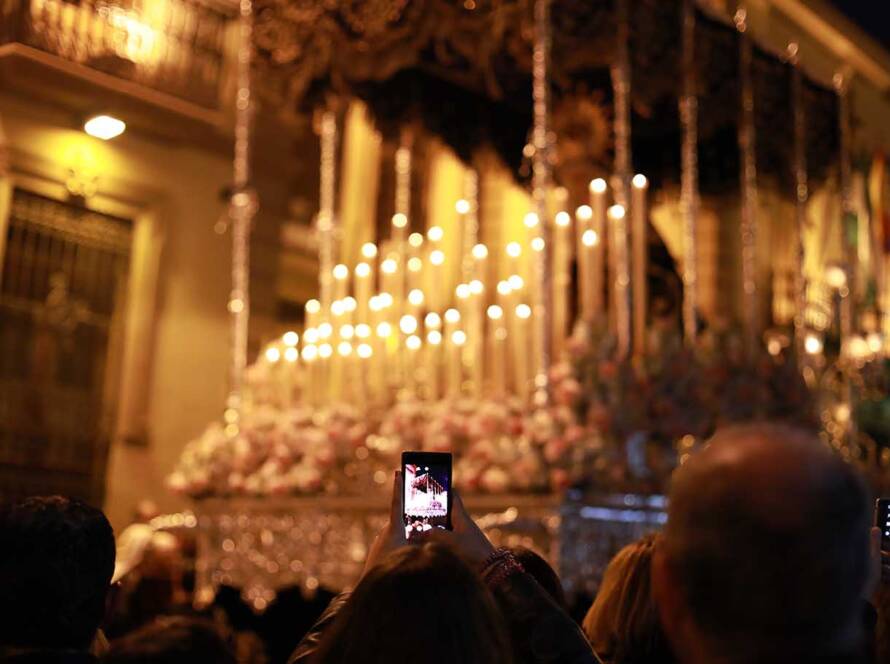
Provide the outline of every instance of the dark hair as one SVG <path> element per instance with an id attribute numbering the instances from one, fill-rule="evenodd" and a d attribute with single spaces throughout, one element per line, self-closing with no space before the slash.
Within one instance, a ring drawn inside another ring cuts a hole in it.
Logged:
<path id="1" fill-rule="evenodd" d="M 112 528 L 102 512 L 78 500 L 55 496 L 33 498 L 0 507 L 0 596 L 7 610 L 0 624 L 0 646 L 23 648 L 66 649 L 84 649 L 89 646 L 102 620 L 115 561 L 115 543 Z"/>
<path id="2" fill-rule="evenodd" d="M 656 535 L 648 535 L 618 551 L 606 568 L 598 593 L 583 622 L 584 631 L 600 659 L 611 664 L 662 664 L 676 661 L 661 627 L 657 609 L 652 592 L 650 568 L 656 539 Z"/>
<path id="3" fill-rule="evenodd" d="M 766 651 L 781 657 L 783 653 L 826 652 L 860 623 L 861 599 L 868 578 L 870 514 L 867 489 L 854 468 L 827 450 L 815 435 L 783 425 L 761 424 L 726 428 L 715 435 L 708 448 L 677 471 L 671 491 L 668 524 L 665 531 L 665 554 L 681 587 L 689 612 L 705 634 L 739 660 L 759 657 Z"/>
<path id="4" fill-rule="evenodd" d="M 510 664 L 513 660 L 503 619 L 492 597 L 478 576 L 450 549 L 438 543 L 428 543 L 421 546 L 404 547 L 392 553 L 365 575 L 323 639 L 312 661 L 316 664 L 387 664 L 406 660 L 418 647 L 423 649 L 422 661 L 426 664 Z"/>
<path id="5" fill-rule="evenodd" d="M 516 546 L 509 549 L 528 574 L 532 576 L 562 610 L 569 614 L 569 608 L 561 582 L 557 574 L 546 560 L 534 551 L 522 546 Z"/>
<path id="6" fill-rule="evenodd" d="M 102 660 L 103 664 L 234 664 L 236 660 L 234 653 L 220 633 L 211 622 L 197 618 L 178 616 L 180 617 L 161 617 L 136 631 L 113 642 L 108 652 Z"/>

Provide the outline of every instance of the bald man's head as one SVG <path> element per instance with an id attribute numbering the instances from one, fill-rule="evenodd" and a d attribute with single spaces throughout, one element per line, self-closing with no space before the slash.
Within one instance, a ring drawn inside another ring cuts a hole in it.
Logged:
<path id="1" fill-rule="evenodd" d="M 664 539 L 663 556 L 675 592 L 681 596 L 683 608 L 707 640 L 737 653 L 749 652 L 750 657 L 740 656 L 737 661 L 760 658 L 764 651 L 794 653 L 806 648 L 829 649 L 848 638 L 857 623 L 862 592 L 867 581 L 869 513 L 867 489 L 853 469 L 827 450 L 815 436 L 789 427 L 763 424 L 728 428 L 717 433 L 706 450 L 694 456 L 674 475 L 670 495 L 669 517 Z"/>

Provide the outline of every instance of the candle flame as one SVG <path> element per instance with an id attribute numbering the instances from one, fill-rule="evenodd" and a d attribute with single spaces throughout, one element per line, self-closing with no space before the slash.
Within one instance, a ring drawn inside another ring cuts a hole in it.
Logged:
<path id="1" fill-rule="evenodd" d="M 605 180 L 601 178 L 597 178 L 592 180 L 589 186 L 591 192 L 601 194 L 605 192 L 607 188 L 607 184 Z"/>
<path id="2" fill-rule="evenodd" d="M 477 244 L 472 248 L 472 253 L 473 257 L 479 260 L 485 259 L 488 255 L 488 250 L 486 245 L 482 244 Z"/>

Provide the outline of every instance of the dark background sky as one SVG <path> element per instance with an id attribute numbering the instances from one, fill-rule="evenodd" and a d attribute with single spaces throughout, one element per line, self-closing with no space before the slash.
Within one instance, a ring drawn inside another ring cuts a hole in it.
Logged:
<path id="1" fill-rule="evenodd" d="M 886 48 L 890 51 L 890 0 L 830 0 L 833 5 L 875 38 Z"/>

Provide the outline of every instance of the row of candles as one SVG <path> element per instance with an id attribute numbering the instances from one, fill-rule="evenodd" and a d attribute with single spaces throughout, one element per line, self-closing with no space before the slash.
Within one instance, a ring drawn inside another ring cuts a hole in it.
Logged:
<path id="1" fill-rule="evenodd" d="M 531 251 L 534 259 L 545 248 L 537 214 L 526 214 L 527 242 L 507 242 L 499 261 L 484 243 L 468 242 L 464 222 L 475 214 L 475 201 L 459 200 L 456 205 L 459 232 L 464 232 L 459 257 L 446 256 L 443 229 L 433 225 L 425 234 L 407 233 L 408 219 L 402 212 L 393 216 L 391 238 L 379 246 L 370 242 L 361 247 L 361 260 L 352 267 L 338 263 L 331 271 L 331 302 L 311 300 L 306 304 L 303 335 L 291 330 L 267 347 L 263 356 L 280 391 L 280 401 L 289 403 L 297 397 L 313 405 L 335 402 L 388 403 L 403 388 L 423 398 L 435 399 L 463 394 L 530 397 L 534 377 L 540 370 L 534 349 L 540 329 L 530 319 L 540 296 L 531 261 L 521 261 L 523 251 Z M 606 316 L 606 278 L 612 289 L 610 300 L 630 304 L 631 291 L 642 306 L 634 306 L 633 330 L 618 317 L 610 317 L 619 346 L 629 351 L 632 341 L 645 337 L 646 211 L 647 179 L 640 174 L 633 179 L 629 249 L 625 207 L 608 204 L 609 186 L 602 178 L 590 182 L 590 203 L 579 207 L 573 216 L 561 209 L 552 216 L 552 261 L 554 272 L 551 315 L 553 352 L 558 357 L 570 332 L 571 271 L 573 259 L 577 262 L 578 282 L 576 310 L 585 323 L 593 325 Z M 462 280 L 453 290 L 449 287 L 447 265 L 452 260 L 460 261 Z M 634 352 L 643 352 L 642 345 L 634 341 Z"/>

